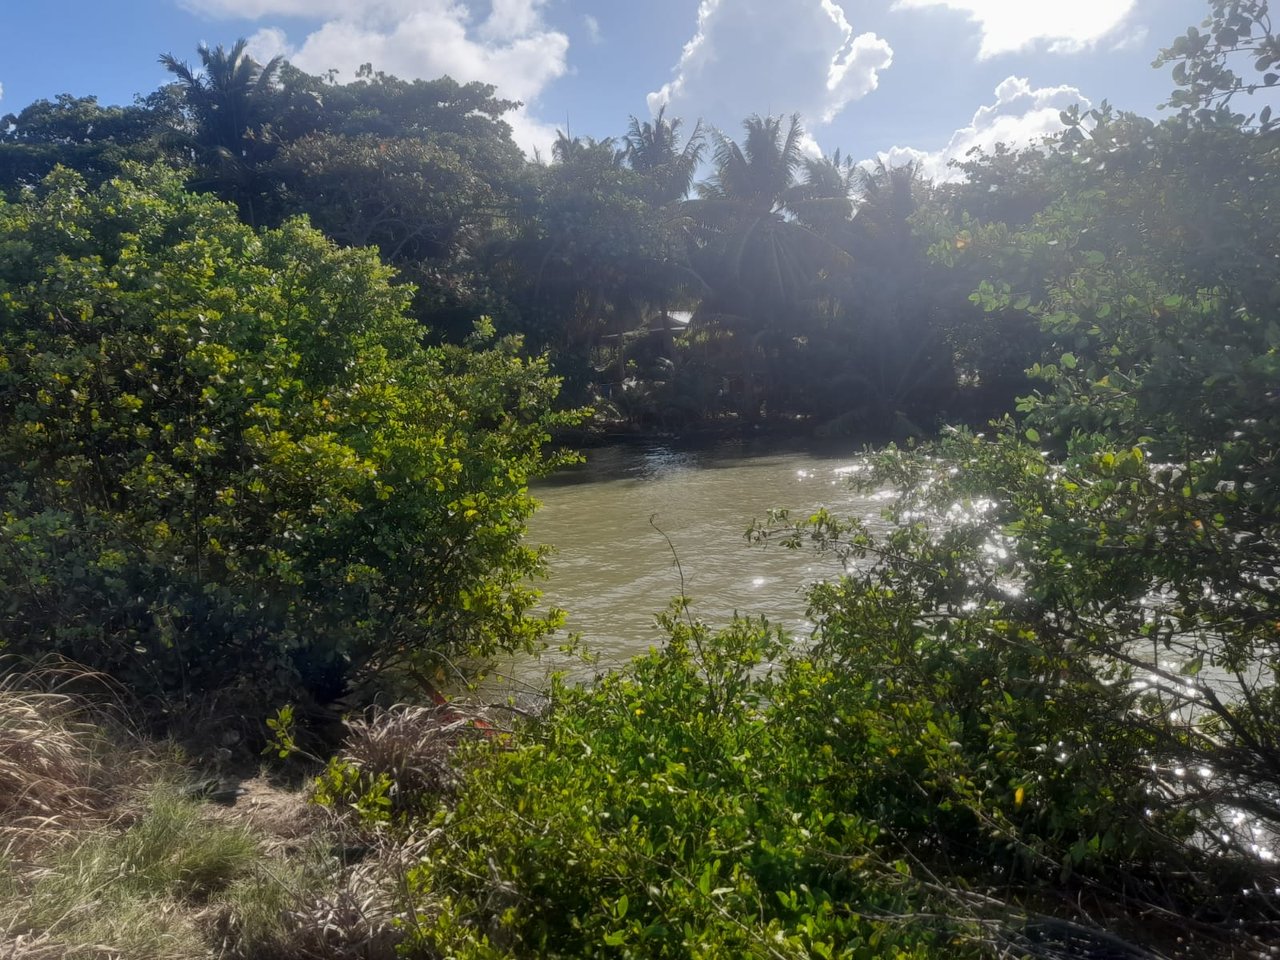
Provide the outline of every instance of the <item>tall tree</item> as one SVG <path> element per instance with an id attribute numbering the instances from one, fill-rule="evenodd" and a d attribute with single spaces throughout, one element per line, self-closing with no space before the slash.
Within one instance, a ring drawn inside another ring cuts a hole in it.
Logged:
<path id="1" fill-rule="evenodd" d="M 898 427 L 931 425 L 916 422 L 939 411 L 956 387 L 951 348 L 946 340 L 945 309 L 932 276 L 941 272 L 928 257 L 927 242 L 915 231 L 913 219 L 931 190 L 918 164 L 887 165 L 881 160 L 872 170 L 860 169 L 857 174 L 858 208 L 850 229 L 850 247 L 855 259 L 856 316 L 854 320 L 862 376 L 871 388 L 867 400 L 882 424 L 898 420 Z"/>
<path id="2" fill-rule="evenodd" d="M 552 148 L 553 163 L 535 169 L 537 189 L 524 210 L 517 238 L 493 250 L 497 267 L 505 264 L 513 273 L 513 296 L 521 306 L 525 323 L 538 329 L 559 356 L 564 369 L 581 389 L 601 372 L 591 366 L 603 358 L 594 355 L 609 336 L 612 358 L 619 366 L 618 380 L 626 360 L 622 346 L 628 333 L 637 329 L 651 310 L 668 306 L 682 285 L 695 281 L 687 267 L 687 246 L 668 213 L 649 199 L 649 182 L 624 162 L 624 152 L 610 139 L 575 138 L 561 132 Z"/>
<path id="3" fill-rule="evenodd" d="M 171 157 L 173 145 L 167 135 L 181 118 L 181 101 L 166 87 L 128 106 L 102 106 L 94 96 L 77 97 L 67 94 L 34 102 L 17 111 L 0 117 L 0 192 L 36 184 L 58 164 L 74 170 L 95 184 L 118 173 L 126 160 L 155 161 Z"/>
<path id="4" fill-rule="evenodd" d="M 652 121 L 640 121 L 635 116 L 631 116 L 624 153 L 629 166 L 648 180 L 652 186 L 651 199 L 658 203 L 668 203 L 685 198 L 690 190 L 696 170 L 704 155 L 706 143 L 700 123 L 696 124 L 692 133 L 681 145 L 680 140 L 681 119 L 666 119 L 664 104 Z"/>
<path id="5" fill-rule="evenodd" d="M 203 69 L 197 71 L 167 52 L 159 60 L 175 77 L 190 110 L 194 125 L 192 136 L 198 159 L 205 167 L 209 186 L 226 198 L 235 201 L 251 224 L 259 219 L 255 194 L 260 193 L 260 167 L 274 155 L 276 145 L 271 134 L 269 100 L 273 91 L 273 81 L 284 60 L 278 56 L 262 66 L 247 53 L 247 41 L 242 37 L 228 50 L 221 45 L 211 49 L 203 43 L 198 49 Z"/>
<path id="6" fill-rule="evenodd" d="M 745 139 L 741 145 L 717 130 L 712 133 L 715 169 L 710 179 L 698 185 L 698 197 L 686 203 L 685 210 L 694 223 L 697 242 L 694 265 L 709 289 L 693 321 L 737 369 L 731 388 L 740 415 L 755 420 L 774 380 L 771 369 L 803 344 L 806 325 L 812 319 L 818 282 L 823 273 L 847 266 L 849 257 L 828 235 L 796 216 L 802 210 L 815 219 L 820 205 L 848 211 L 848 194 L 838 187 L 839 197 L 818 197 L 818 181 L 800 183 L 796 174 L 805 167 L 801 146 L 803 131 L 798 115 L 789 118 L 754 116 L 744 121 Z"/>

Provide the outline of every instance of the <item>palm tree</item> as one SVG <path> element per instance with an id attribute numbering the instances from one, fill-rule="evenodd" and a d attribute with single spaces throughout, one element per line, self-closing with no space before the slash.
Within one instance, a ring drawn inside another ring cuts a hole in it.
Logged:
<path id="1" fill-rule="evenodd" d="M 634 116 L 630 117 L 629 131 L 625 138 L 624 156 L 629 166 L 652 184 L 652 200 L 664 204 L 682 199 L 689 193 L 693 178 L 704 154 L 705 142 L 700 123 L 696 124 L 692 133 L 681 147 L 678 136 L 682 125 L 681 119 L 666 120 L 664 104 L 652 121 L 641 122 Z"/>
<path id="2" fill-rule="evenodd" d="M 880 158 L 872 170 L 860 168 L 856 171 L 856 188 L 859 194 L 858 215 L 867 230 L 874 234 L 877 243 L 891 242 L 896 245 L 903 244 L 911 234 L 909 220 L 919 206 L 919 195 L 925 185 L 922 168 L 915 160 L 897 165 L 888 165 Z"/>
<path id="3" fill-rule="evenodd" d="M 918 163 L 910 162 L 890 167 L 881 160 L 872 170 L 857 171 L 858 211 L 852 223 L 850 247 L 859 265 L 855 279 L 860 316 L 856 320 L 867 361 L 865 365 L 876 399 L 886 416 L 900 416 L 938 408 L 955 386 L 954 362 L 942 326 L 941 308 L 929 277 L 932 270 L 925 243 L 913 230 L 912 220 L 929 188 Z"/>
<path id="4" fill-rule="evenodd" d="M 838 149 L 831 157 L 805 157 L 803 161 L 803 181 L 792 190 L 787 200 L 787 209 L 798 221 L 825 234 L 847 227 L 853 212 L 853 197 L 860 185 L 863 171 L 853 161 L 851 157 L 844 157 Z"/>
<path id="5" fill-rule="evenodd" d="M 797 114 L 789 118 L 752 116 L 743 123 L 747 134 L 741 145 L 717 130 L 713 132 L 715 170 L 710 179 L 698 186 L 698 198 L 684 205 L 697 227 L 697 266 L 710 292 L 695 314 L 695 322 L 735 355 L 741 367 L 740 411 L 751 420 L 759 415 L 758 369 L 768 376 L 771 364 L 792 351 L 813 313 L 820 277 L 847 265 L 848 255 L 833 239 L 832 228 L 846 221 L 851 211 L 848 174 L 839 171 L 840 162 L 806 160 L 801 149 L 803 131 Z"/>
<path id="6" fill-rule="evenodd" d="M 283 61 L 278 55 L 263 67 L 247 53 L 247 41 L 241 37 L 228 52 L 221 44 L 212 49 L 202 43 L 198 49 L 203 69 L 196 74 L 185 61 L 179 61 L 171 54 L 161 55 L 160 62 L 177 78 L 197 123 L 198 138 L 206 146 L 244 156 L 253 140 L 260 135 L 259 128 L 264 119 L 263 102 Z"/>
<path id="7" fill-rule="evenodd" d="M 251 223 L 258 167 L 270 159 L 274 149 L 269 127 L 269 96 L 273 91 L 275 78 L 284 60 L 279 55 L 262 66 L 247 53 L 247 41 L 241 37 L 228 51 L 221 44 L 212 49 L 202 43 L 198 49 L 203 68 L 198 72 L 171 54 L 164 54 L 158 59 L 176 78 L 195 123 L 193 139 L 200 159 L 209 170 L 208 183 L 215 191 L 236 201 Z"/>
<path id="8" fill-rule="evenodd" d="M 718 130 L 713 131 L 715 171 L 711 179 L 698 188 L 701 197 L 727 199 L 768 212 L 784 204 L 785 195 L 795 184 L 795 176 L 803 161 L 801 146 L 803 131 L 798 114 L 793 114 L 785 131 L 781 128 L 785 118 L 752 116 L 743 122 L 747 134 L 743 144 L 739 144 Z"/>
<path id="9" fill-rule="evenodd" d="M 644 198 L 646 182 L 624 162 L 624 153 L 611 138 L 572 137 L 560 131 L 551 149 L 552 164 L 535 168 L 538 185 L 525 218 L 510 241 L 494 244 L 489 253 L 515 271 L 529 285 L 522 299 L 525 310 L 544 324 L 547 341 L 562 357 L 575 356 L 585 372 L 589 360 L 597 360 L 606 342 L 615 343 L 614 358 L 621 368 L 626 363 L 622 347 L 629 334 L 639 329 L 650 312 L 677 299 L 682 284 L 695 283 L 685 264 L 684 240 L 672 227 L 669 212 Z"/>
<path id="10" fill-rule="evenodd" d="M 613 137 L 607 137 L 598 140 L 591 137 L 571 137 L 564 131 L 558 130 L 556 140 L 552 146 L 552 157 L 554 162 L 565 167 L 578 167 L 585 170 L 599 167 L 618 168 L 622 166 L 624 151 L 617 148 Z"/>

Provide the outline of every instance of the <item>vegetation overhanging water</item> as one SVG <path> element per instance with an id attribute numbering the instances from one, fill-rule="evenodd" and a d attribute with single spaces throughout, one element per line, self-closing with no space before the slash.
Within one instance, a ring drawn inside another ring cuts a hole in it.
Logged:
<path id="1" fill-rule="evenodd" d="M 657 113 L 617 141 L 559 136 L 549 164 L 521 157 L 503 117 L 517 107 L 481 83 L 403 81 L 367 68 L 348 84 L 249 56 L 246 43 L 200 50 L 201 69 L 165 55 L 172 82 L 127 108 L 71 96 L 34 103 L 0 121 L 0 413 L 0 949 L 42 956 L 146 955 L 719 958 L 1268 957 L 1280 940 L 1280 873 L 1264 838 L 1280 826 L 1280 147 L 1280 42 L 1265 0 L 1210 0 L 1207 18 L 1158 54 L 1176 85 L 1160 122 L 1108 106 L 1066 110 L 1043 143 L 971 153 L 954 183 L 926 183 L 918 168 L 807 156 L 799 117 L 747 117 L 740 139 Z M 680 591 L 705 605 L 666 607 L 654 646 L 585 684 L 552 682 L 542 711 L 451 703 L 439 694 L 449 664 L 537 652 L 562 626 L 531 585 L 546 564 L 531 528 L 558 544 L 587 597 L 564 599 L 588 638 L 648 648 L 648 617 Z M 683 435 L 702 428 L 899 438 L 859 464 L 857 495 L 837 484 L 840 465 L 750 452 L 733 468 L 674 449 L 640 451 L 641 474 L 566 487 L 547 439 L 584 425 L 607 429 Z M 312 801 L 330 811 L 314 855 L 258 840 L 241 805 L 223 830 L 197 799 L 239 802 L 234 769 L 266 746 L 280 762 L 308 760 Z M 193 742 L 209 777 L 166 791 L 157 747 L 129 730 Z M 755 535 L 770 547 L 752 553 L 737 533 L 774 505 L 801 509 Z M 582 556 L 572 540 L 583 524 L 607 546 Z M 127 725 L 101 706 L 103 684 L 127 705 Z M 730 613 L 769 613 L 789 631 Z"/>

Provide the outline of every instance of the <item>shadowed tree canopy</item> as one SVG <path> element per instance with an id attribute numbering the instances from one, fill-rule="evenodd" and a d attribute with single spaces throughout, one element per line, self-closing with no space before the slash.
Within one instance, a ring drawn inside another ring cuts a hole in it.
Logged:
<path id="1" fill-rule="evenodd" d="M 196 72 L 185 62 L 168 53 L 161 55 L 160 61 L 175 77 L 193 114 L 197 143 L 206 148 L 246 158 L 254 142 L 265 140 L 265 128 L 270 116 L 268 100 L 273 90 L 273 82 L 284 60 L 278 56 L 262 66 L 247 53 L 247 41 L 242 37 L 228 50 L 221 45 L 211 48 L 204 44 L 198 48 L 202 69 Z"/>
<path id="2" fill-rule="evenodd" d="M 128 106 L 102 106 L 94 96 L 78 97 L 63 93 L 52 100 L 40 99 L 15 112 L 0 117 L 0 192 L 10 191 L 19 186 L 36 184 L 58 164 L 74 169 L 94 184 L 115 175 L 126 160 L 159 160 L 170 154 L 176 146 L 170 133 L 181 123 L 182 99 L 170 88 L 162 88 Z"/>
<path id="3" fill-rule="evenodd" d="M 634 116 L 630 117 L 629 129 L 625 139 L 625 157 L 630 167 L 652 183 L 650 197 L 656 203 L 667 203 L 684 198 L 690 190 L 696 170 L 704 155 L 706 143 L 700 123 L 696 124 L 693 131 L 684 143 L 680 143 L 681 119 L 667 119 L 664 104 L 652 121 L 641 122 Z"/>
<path id="4" fill-rule="evenodd" d="M 191 115 L 190 135 L 196 158 L 204 173 L 195 182 L 236 203 L 245 219 L 252 224 L 261 220 L 265 185 L 261 178 L 261 165 L 273 157 L 278 145 L 270 125 L 274 113 L 272 100 L 276 90 L 274 80 L 284 60 L 279 56 L 262 66 L 247 53 L 247 41 L 242 37 L 228 50 L 221 45 L 211 48 L 203 43 L 198 49 L 202 67 L 198 72 L 171 54 L 161 54 L 160 61 L 175 77 Z"/>

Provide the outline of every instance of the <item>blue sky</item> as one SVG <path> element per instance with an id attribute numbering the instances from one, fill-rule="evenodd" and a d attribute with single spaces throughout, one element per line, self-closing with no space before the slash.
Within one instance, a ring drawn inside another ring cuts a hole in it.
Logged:
<path id="1" fill-rule="evenodd" d="M 219 0 L 0 0 L 0 112 L 15 111 L 32 100 L 61 93 L 96 94 L 103 102 L 126 102 L 166 80 L 156 56 L 167 51 L 192 60 L 199 42 L 228 44 L 245 35 L 262 58 L 280 51 L 312 73 L 336 67 L 348 79 L 365 60 L 397 75 L 487 80 L 526 105 L 512 121 L 521 146 L 545 148 L 558 128 L 597 137 L 624 133 L 629 114 L 646 118 L 661 104 L 690 125 L 700 118 L 733 134 L 748 113 L 803 113 L 812 148 L 864 157 L 919 158 L 936 175 L 946 175 L 946 161 L 978 143 L 1023 142 L 1055 129 L 1058 111 L 1073 102 L 1098 103 L 1102 100 L 1151 115 L 1172 86 L 1167 73 L 1149 67 L 1157 50 L 1208 13 L 1207 0 L 647 0 Z"/>

